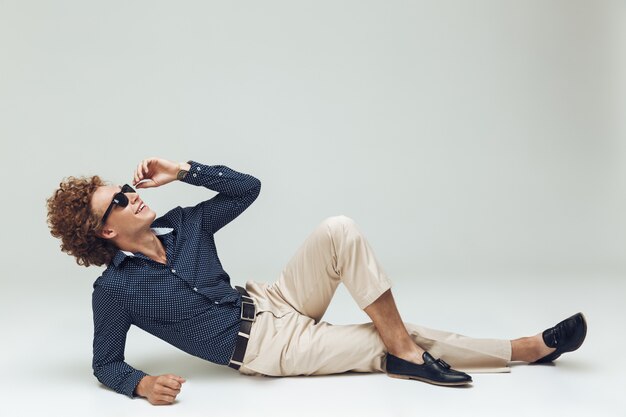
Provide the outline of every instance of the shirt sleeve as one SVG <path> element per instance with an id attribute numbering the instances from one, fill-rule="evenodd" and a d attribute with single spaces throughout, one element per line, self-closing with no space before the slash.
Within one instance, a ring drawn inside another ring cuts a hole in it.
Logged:
<path id="1" fill-rule="evenodd" d="M 220 229 L 238 216 L 253 203 L 260 193 L 261 183 L 256 177 L 236 171 L 224 165 L 206 165 L 190 160 L 191 169 L 182 181 L 193 185 L 205 187 L 220 193 L 192 208 L 194 212 L 199 210 L 202 220 L 202 228 L 211 233 L 215 233 Z"/>
<path id="2" fill-rule="evenodd" d="M 101 286 L 95 286 L 92 296 L 92 301 L 94 325 L 93 354 L 92 366 L 94 375 L 100 382 L 117 392 L 133 398 L 138 396 L 133 392 L 141 379 L 147 374 L 128 365 L 124 360 L 124 353 L 127 333 L 132 322 L 131 318 L 127 311 L 108 295 Z"/>

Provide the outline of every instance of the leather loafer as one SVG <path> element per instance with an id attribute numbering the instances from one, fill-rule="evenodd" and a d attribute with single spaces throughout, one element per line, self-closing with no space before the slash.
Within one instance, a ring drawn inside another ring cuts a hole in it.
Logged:
<path id="1" fill-rule="evenodd" d="M 467 374 L 453 369 L 443 360 L 433 358 L 428 352 L 424 352 L 422 356 L 424 364 L 420 365 L 401 359 L 387 352 L 386 359 L 386 371 L 388 376 L 396 378 L 407 379 L 413 379 L 437 385 L 452 386 L 468 384 L 472 382 L 471 376 Z"/>
<path id="2" fill-rule="evenodd" d="M 555 326 L 545 330 L 542 334 L 544 342 L 548 347 L 556 348 L 555 351 L 532 363 L 545 363 L 552 362 L 564 353 L 573 351 L 579 348 L 582 344 L 586 336 L 587 330 L 587 326 L 585 318 L 582 313 L 578 313 L 562 321 Z"/>

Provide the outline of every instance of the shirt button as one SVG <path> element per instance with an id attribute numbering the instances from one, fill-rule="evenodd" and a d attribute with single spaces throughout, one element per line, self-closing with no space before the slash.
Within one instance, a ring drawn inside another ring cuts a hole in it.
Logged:
<path id="1" fill-rule="evenodd" d="M 222 176 L 222 172 L 219 172 L 218 175 L 221 176 Z"/>
<path id="2" fill-rule="evenodd" d="M 215 301 L 214 304 L 219 304 L 219 301 Z"/>
<path id="3" fill-rule="evenodd" d="M 176 270 L 175 269 L 171 269 L 172 274 L 173 273 L 176 273 Z"/>
<path id="4" fill-rule="evenodd" d="M 194 287 L 193 289 L 196 293 L 198 291 L 197 287 Z"/>
<path id="5" fill-rule="evenodd" d="M 202 169 L 199 167 L 197 167 L 197 171 L 200 171 Z"/>
<path id="6" fill-rule="evenodd" d="M 193 177 L 197 177 L 197 174 L 195 173 L 193 173 Z"/>

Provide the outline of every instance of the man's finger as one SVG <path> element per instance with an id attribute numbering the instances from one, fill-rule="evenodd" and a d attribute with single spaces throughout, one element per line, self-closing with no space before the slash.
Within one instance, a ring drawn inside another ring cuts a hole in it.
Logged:
<path id="1" fill-rule="evenodd" d="M 171 378 L 172 377 L 167 377 L 162 381 L 162 385 L 169 388 L 173 389 L 178 390 L 181 388 L 181 383 L 175 379 Z"/>
<path id="2" fill-rule="evenodd" d="M 166 376 L 176 380 L 182 383 L 186 381 L 185 378 L 182 377 L 177 375 L 172 374 L 168 374 L 164 376 Z"/>
<path id="3" fill-rule="evenodd" d="M 158 389 L 158 393 L 161 394 L 171 395 L 175 397 L 177 395 L 180 393 L 180 389 L 173 389 L 166 386 L 162 386 Z"/>
<path id="4" fill-rule="evenodd" d="M 157 396 L 158 400 L 163 401 L 167 403 L 171 403 L 175 400 L 175 396 L 164 394 Z"/>
<path id="5" fill-rule="evenodd" d="M 144 179 L 140 181 L 139 181 L 135 184 L 135 188 L 149 188 L 152 186 L 149 184 L 153 183 L 153 180 L 149 179 Z"/>

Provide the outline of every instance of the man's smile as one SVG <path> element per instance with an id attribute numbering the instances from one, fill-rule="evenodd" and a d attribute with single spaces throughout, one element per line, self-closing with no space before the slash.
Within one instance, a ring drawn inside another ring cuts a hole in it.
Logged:
<path id="1" fill-rule="evenodd" d="M 142 201 L 141 200 L 135 213 L 135 214 L 139 214 L 147 205 Z"/>

